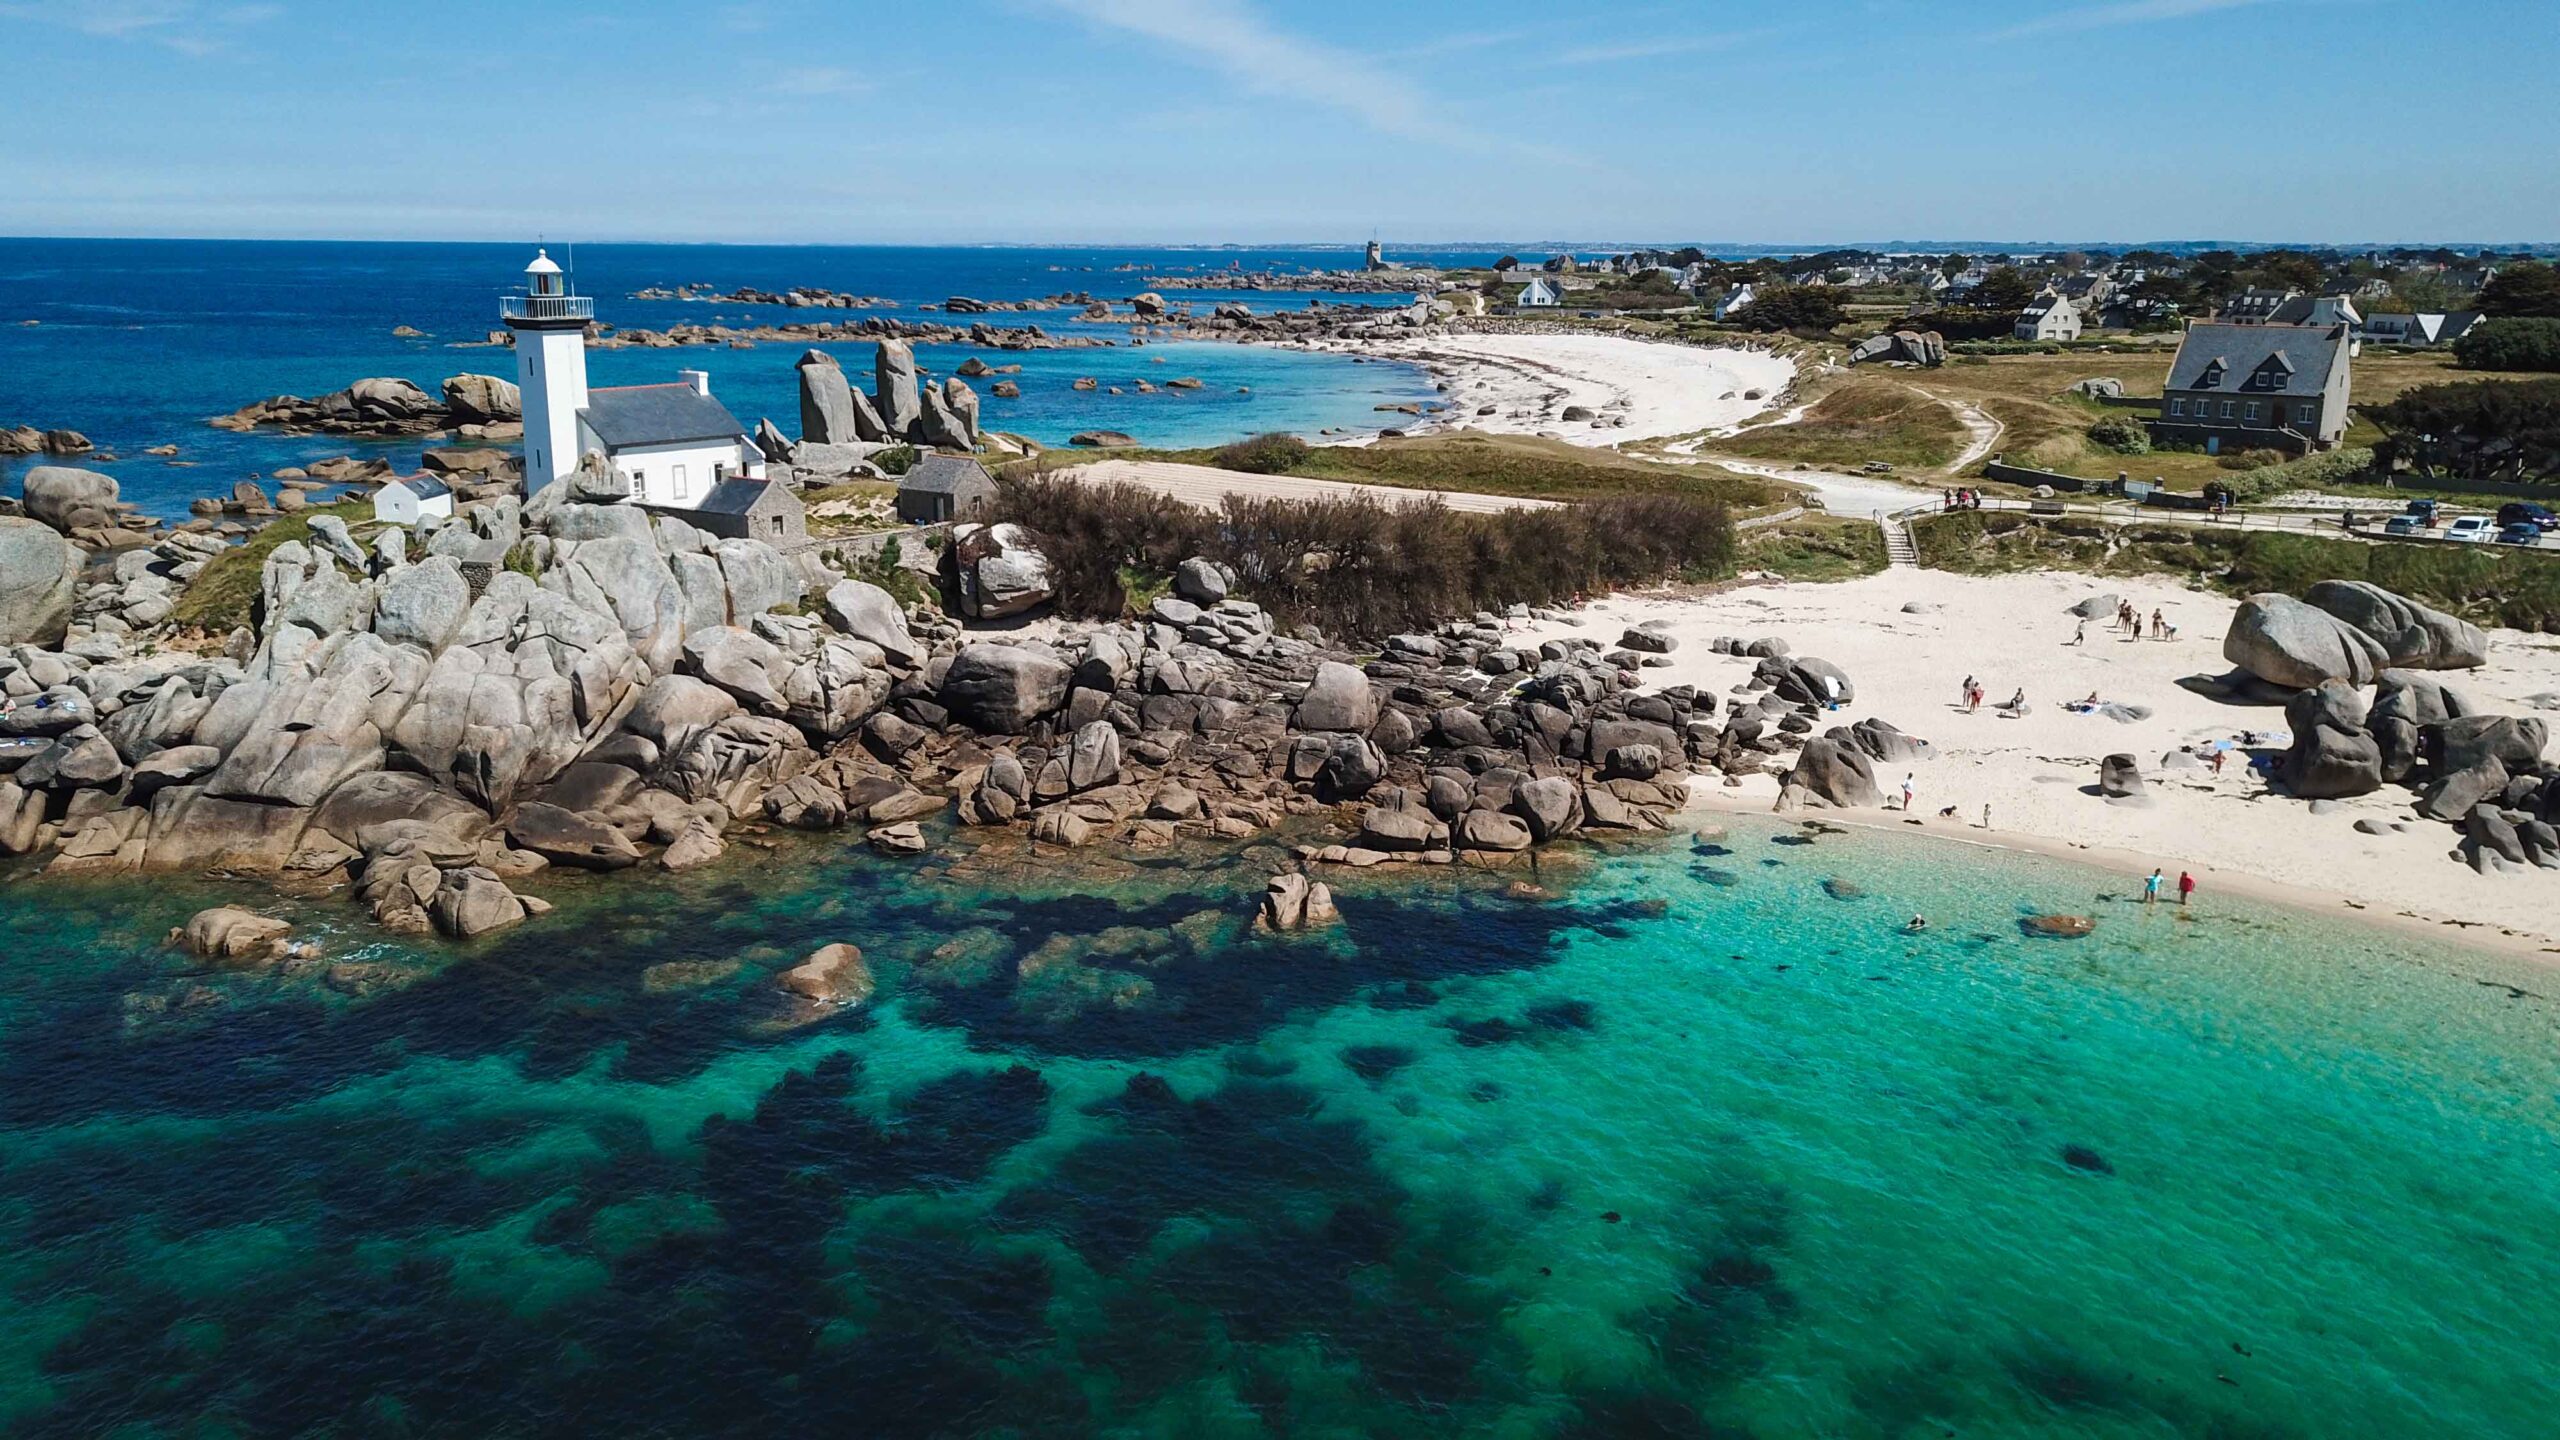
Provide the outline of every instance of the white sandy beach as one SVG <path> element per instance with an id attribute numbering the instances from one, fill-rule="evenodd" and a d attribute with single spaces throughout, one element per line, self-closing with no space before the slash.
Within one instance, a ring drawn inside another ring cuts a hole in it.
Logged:
<path id="1" fill-rule="evenodd" d="M 1768 352 L 1736 348 L 1706 348 L 1595 334 L 1483 333 L 1347 345 L 1340 348 L 1421 365 L 1447 384 L 1448 411 L 1408 430 L 1470 429 L 1508 434 L 1552 434 L 1571 443 L 1598 447 L 1728 428 L 1766 410 L 1794 379 L 1793 362 Z M 1589 409 L 1598 421 L 1562 418 L 1570 406 Z"/>
<path id="2" fill-rule="evenodd" d="M 2508 949 L 2551 947 L 2560 928 L 2560 875 L 2480 875 L 2447 857 L 2457 833 L 2439 822 L 2415 821 L 2407 833 L 2367 836 L 2352 828 L 2359 818 L 2410 819 L 2413 793 L 2395 785 L 2314 816 L 2306 803 L 2273 795 L 2236 755 L 2222 776 L 2164 776 L 2162 754 L 2251 731 L 2283 730 L 2281 709 L 2227 704 L 2180 687 L 2179 676 L 2226 672 L 2219 646 L 2236 602 L 2155 579 L 2129 583 L 2054 573 L 1991 577 L 1904 568 L 1845 584 L 1759 584 L 1696 600 L 1614 595 L 1577 613 L 1582 623 L 1535 626 L 1539 639 L 1582 633 L 1611 643 L 1626 625 L 1666 618 L 1680 643 L 1667 668 L 1644 671 L 1648 687 L 1692 683 L 1724 700 L 1756 662 L 1709 653 L 1714 636 L 1773 637 L 1844 668 L 1857 692 L 1836 723 L 1876 716 L 1933 743 L 1936 758 L 1877 774 L 1892 804 L 1907 770 L 1915 780 L 1915 816 L 1933 833 L 2080 853 L 2092 861 L 2194 870 L 2203 904 L 2245 893 L 2289 896 L 2318 909 L 2360 903 L 2365 918 L 2471 922 L 2507 932 Z M 2487 710 L 2535 714 L 2526 697 L 2560 690 L 2560 640 L 2495 630 L 2489 665 L 2447 679 Z M 2146 617 L 2156 606 L 2179 628 L 2175 641 L 2132 640 L 2093 620 L 2085 645 L 2074 647 L 2069 604 L 2110 590 L 2132 600 Z M 2151 794 L 2147 805 L 2110 804 L 2093 793 L 2101 757 L 2122 751 L 2139 757 Z M 1709 778 L 1696 783 L 1704 801 L 1765 812 L 1778 795 L 1774 777 L 1754 774 L 1735 789 Z M 2129 724 L 2062 709 L 2090 693 L 2151 708 L 2151 719 Z M 1972 715 L 1956 702 L 1965 677 L 1978 676 L 1992 700 Z M 2024 719 L 2001 718 L 1991 707 L 2022 687 L 2033 707 Z M 1900 812 L 1807 811 L 1808 815 L 1900 823 Z M 2492 931 L 2437 929 L 2439 937 L 2482 940 Z M 1937 607 L 1932 613 L 1901 613 L 1913 600 Z"/>

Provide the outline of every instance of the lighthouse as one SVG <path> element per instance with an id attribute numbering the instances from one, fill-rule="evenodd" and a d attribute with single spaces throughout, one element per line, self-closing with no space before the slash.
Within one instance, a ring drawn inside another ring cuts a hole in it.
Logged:
<path id="1" fill-rule="evenodd" d="M 586 377 L 585 332 L 594 315 L 592 299 L 573 294 L 559 265 L 540 250 L 526 269 L 526 293 L 503 297 L 501 319 L 514 332 L 523 412 L 525 490 L 528 498 L 576 469 L 580 458 L 579 424 L 590 399 Z"/>

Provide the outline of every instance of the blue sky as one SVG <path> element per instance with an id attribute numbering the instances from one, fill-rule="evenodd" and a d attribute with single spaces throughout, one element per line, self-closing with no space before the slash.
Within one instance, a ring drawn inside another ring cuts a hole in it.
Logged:
<path id="1" fill-rule="evenodd" d="M 524 0 L 383 4 L 305 0 L 0 0 L 0 51 L 13 57 L 14 94 L 0 122 L 0 233 L 831 242 L 1155 242 L 1656 240 L 1785 244 L 1897 239 L 2553 240 L 2560 226 L 2560 7 L 2547 0 L 1816 0 L 1575 6 L 1535 0 L 652 0 L 586 5 Z"/>

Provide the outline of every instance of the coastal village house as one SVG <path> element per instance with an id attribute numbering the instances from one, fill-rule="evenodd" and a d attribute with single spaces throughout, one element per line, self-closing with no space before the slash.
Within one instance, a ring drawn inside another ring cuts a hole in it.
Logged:
<path id="1" fill-rule="evenodd" d="M 2359 327 L 2361 338 L 2371 343 L 2412 348 L 2424 348 L 2459 340 L 2481 317 L 2478 311 L 2449 313 L 2377 313 L 2364 317 Z"/>
<path id="2" fill-rule="evenodd" d="M 2211 453 L 2253 448 L 2274 448 L 2298 453 L 2335 448 L 2348 426 L 2351 330 L 2344 323 L 2326 326 L 2197 322 L 2187 328 L 2164 387 L 2160 415 L 2148 425 L 2155 444 L 2201 446 Z"/>
<path id="3" fill-rule="evenodd" d="M 2070 341 L 2079 339 L 2084 331 L 2079 309 L 2069 300 L 2051 291 L 2035 298 L 2022 313 L 2012 329 L 2015 339 L 2031 341 Z"/>
<path id="4" fill-rule="evenodd" d="M 1720 322 L 1749 307 L 1756 298 L 1755 286 L 1746 283 L 1728 289 L 1703 301 L 1713 318 Z"/>
<path id="5" fill-rule="evenodd" d="M 993 479 L 979 462 L 965 457 L 932 455 L 920 459 L 899 479 L 895 504 L 900 521 L 917 525 L 983 519 L 993 503 L 996 488 Z"/>
<path id="6" fill-rule="evenodd" d="M 442 480 L 426 474 L 389 481 L 378 489 L 373 497 L 375 519 L 386 524 L 412 528 L 427 518 L 450 519 L 454 512 L 454 499 L 450 487 Z"/>
<path id="7" fill-rule="evenodd" d="M 1562 299 L 1562 291 L 1555 281 L 1541 274 L 1532 278 L 1525 284 L 1515 304 L 1523 308 L 1544 308 L 1559 305 Z"/>
<path id="8" fill-rule="evenodd" d="M 805 511 L 789 487 L 766 480 L 764 455 L 738 420 L 712 395 L 707 372 L 686 369 L 674 383 L 592 388 L 586 382 L 585 338 L 594 317 L 592 298 L 573 294 L 559 266 L 540 251 L 526 270 L 527 292 L 503 299 L 502 318 L 515 336 L 524 419 L 524 471 L 527 496 L 575 473 L 592 456 L 625 501 L 681 517 L 723 538 L 794 540 L 805 536 Z"/>
<path id="9" fill-rule="evenodd" d="M 2298 297 L 2299 291 L 2264 287 L 2250 287 L 2226 302 L 2216 313 L 2216 320 L 2226 323 L 2262 323 L 2270 319 L 2279 308 Z"/>

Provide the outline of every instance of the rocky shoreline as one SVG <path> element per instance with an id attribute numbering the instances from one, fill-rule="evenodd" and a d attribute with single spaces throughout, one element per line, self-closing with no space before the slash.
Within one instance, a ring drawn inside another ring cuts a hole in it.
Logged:
<path id="1" fill-rule="evenodd" d="M 1588 832 L 1656 830 L 1685 803 L 1688 773 L 1761 764 L 1847 681 L 1771 646 L 1765 696 L 1716 723 L 1717 699 L 1685 690 L 1636 695 L 1638 676 L 1670 643 L 1649 633 L 1518 646 L 1490 613 L 1388 641 L 1376 659 L 1279 631 L 1216 565 L 1195 559 L 1140 618 L 1020 639 L 969 634 L 930 605 L 909 612 L 880 587 L 749 540 L 713 540 L 675 518 L 570 500 L 556 487 L 529 504 L 500 496 L 417 534 L 323 524 L 265 557 L 256 622 L 213 656 L 154 647 L 146 627 L 77 630 L 60 648 L 20 643 L 0 660 L 0 852 L 38 857 L 49 876 L 219 872 L 306 893 L 343 892 L 388 930 L 464 939 L 540 918 L 547 907 L 524 889 L 548 868 L 686 870 L 718 862 L 741 830 L 850 830 L 891 856 L 931 851 L 940 824 L 1015 829 L 1037 850 L 1105 846 L 1143 852 L 1183 839 L 1259 836 L 1289 817 L 1335 811 L 1354 841 L 1306 851 L 1305 865 L 1505 864 L 1533 846 Z M 962 526 L 941 557 L 945 581 L 981 615 L 1016 613 L 1045 599 L 1045 561 L 1019 531 Z M 1265 908 L 1273 925 L 1320 924 L 1328 907 L 1313 877 L 1278 885 Z M 209 556 L 134 551 L 136 572 L 171 582 Z"/>

